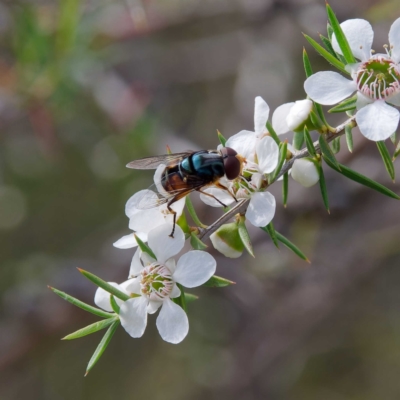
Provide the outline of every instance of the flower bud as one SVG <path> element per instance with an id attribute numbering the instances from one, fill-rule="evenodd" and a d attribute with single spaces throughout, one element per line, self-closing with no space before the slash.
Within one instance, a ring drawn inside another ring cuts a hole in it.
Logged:
<path id="1" fill-rule="evenodd" d="M 223 225 L 209 237 L 215 249 L 217 250 L 227 257 L 232 258 L 238 258 L 242 253 L 244 249 L 244 246 L 238 232 L 238 227 L 237 223 L 231 223 Z"/>
<path id="2" fill-rule="evenodd" d="M 292 178 L 303 186 L 306 187 L 310 187 L 316 184 L 319 180 L 319 172 L 316 166 L 312 160 L 308 158 L 302 158 L 294 161 L 292 168 L 291 173 Z"/>
<path id="3" fill-rule="evenodd" d="M 293 106 L 291 107 L 289 112 L 286 118 L 286 122 L 289 129 L 295 131 L 299 129 L 303 129 L 306 124 L 313 106 L 313 102 L 308 99 L 300 100 L 295 102 Z"/>

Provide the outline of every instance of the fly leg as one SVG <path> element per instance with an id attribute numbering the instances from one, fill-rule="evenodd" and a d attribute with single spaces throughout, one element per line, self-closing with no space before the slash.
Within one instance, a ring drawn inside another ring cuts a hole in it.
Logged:
<path id="1" fill-rule="evenodd" d="M 238 201 L 234 194 L 226 187 L 220 183 L 219 182 L 215 182 L 214 184 L 215 186 L 228 192 L 235 201 L 238 202 Z"/>
<path id="2" fill-rule="evenodd" d="M 167 204 L 167 208 L 170 213 L 173 214 L 173 226 L 171 234 L 170 233 L 169 237 L 173 238 L 174 236 L 176 222 L 176 218 L 177 212 L 173 210 L 170 206 L 171 206 L 176 200 L 174 196 Z"/>
<path id="3" fill-rule="evenodd" d="M 195 189 L 199 192 L 214 199 L 219 203 L 225 208 L 228 206 L 226 205 L 220 201 L 220 200 L 213 195 L 209 193 L 203 191 L 199 189 Z"/>

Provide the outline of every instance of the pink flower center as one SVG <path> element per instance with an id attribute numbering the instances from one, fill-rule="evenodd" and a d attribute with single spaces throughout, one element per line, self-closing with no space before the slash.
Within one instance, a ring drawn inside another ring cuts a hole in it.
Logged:
<path id="1" fill-rule="evenodd" d="M 173 289 L 174 283 L 172 279 L 171 272 L 165 265 L 161 265 L 157 263 L 153 263 L 142 270 L 141 274 L 141 278 L 140 285 L 142 294 L 146 296 L 151 300 L 155 300 L 158 301 L 162 300 L 170 295 Z"/>
<path id="2" fill-rule="evenodd" d="M 384 100 L 396 94 L 400 93 L 400 73 L 399 66 L 393 61 L 391 59 L 381 55 L 378 55 L 361 64 L 358 70 L 357 70 L 355 79 L 357 84 L 357 89 L 365 96 L 375 100 Z"/>

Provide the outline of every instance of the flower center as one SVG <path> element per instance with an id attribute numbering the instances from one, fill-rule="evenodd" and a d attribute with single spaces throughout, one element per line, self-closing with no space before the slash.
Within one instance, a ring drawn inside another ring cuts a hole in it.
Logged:
<path id="1" fill-rule="evenodd" d="M 399 67 L 392 60 L 382 56 L 377 56 L 361 64 L 360 68 L 356 71 L 356 81 L 358 90 L 364 95 L 374 100 L 384 100 L 400 92 L 400 74 Z"/>
<path id="2" fill-rule="evenodd" d="M 174 284 L 170 271 L 165 265 L 161 265 L 157 263 L 153 263 L 143 269 L 141 273 L 141 278 L 140 285 L 142 294 L 146 296 L 151 300 L 156 300 L 160 301 L 167 297 L 171 294 Z"/>

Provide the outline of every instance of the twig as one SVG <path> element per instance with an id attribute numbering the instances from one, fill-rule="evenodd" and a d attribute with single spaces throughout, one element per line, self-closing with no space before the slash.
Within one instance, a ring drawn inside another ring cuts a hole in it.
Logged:
<path id="1" fill-rule="evenodd" d="M 250 199 L 243 199 L 231 209 L 212 224 L 204 229 L 200 229 L 201 232 L 199 236 L 201 240 L 207 239 L 213 233 L 222 225 L 227 222 L 237 214 L 242 214 L 242 215 L 246 212 Z M 296 155 L 283 165 L 282 169 L 271 184 L 275 183 L 278 179 L 291 169 L 293 164 L 295 160 L 309 156 L 307 149 L 306 147 L 300 151 L 296 153 Z M 355 116 L 353 116 L 335 128 L 334 132 L 329 132 L 326 136 L 327 141 L 330 142 L 334 139 L 343 135 L 345 131 L 345 126 L 351 123 L 355 125 Z M 318 141 L 313 143 L 317 153 L 321 155 L 321 152 Z"/>

